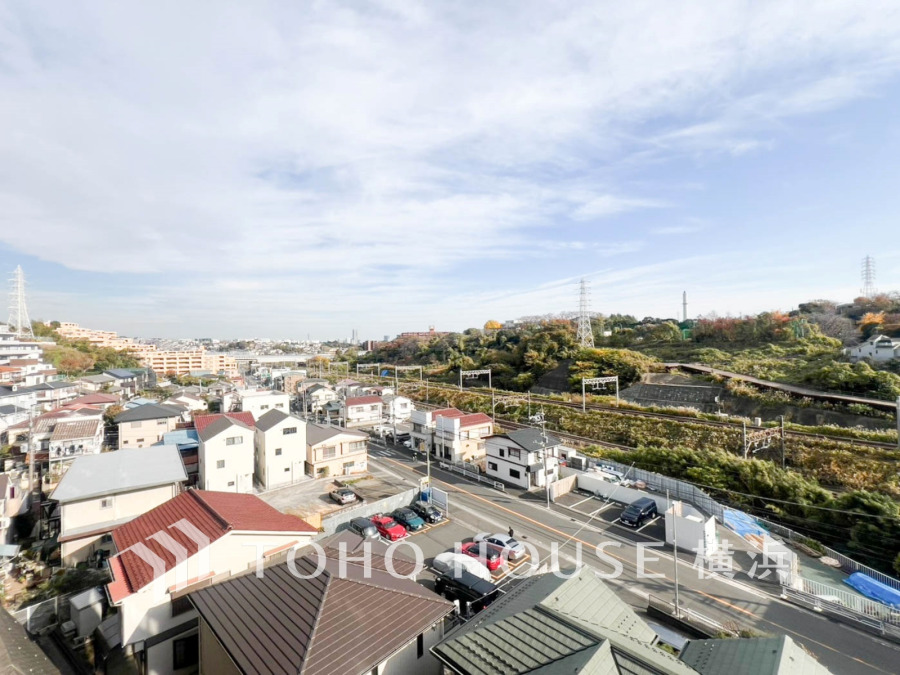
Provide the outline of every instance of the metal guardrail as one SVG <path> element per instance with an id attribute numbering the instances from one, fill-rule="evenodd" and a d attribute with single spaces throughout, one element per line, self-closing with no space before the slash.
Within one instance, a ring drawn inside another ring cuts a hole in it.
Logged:
<path id="1" fill-rule="evenodd" d="M 855 611 L 841 604 L 792 588 L 782 587 L 782 596 L 793 602 L 848 622 L 880 635 L 900 640 L 900 629 L 876 618 Z"/>
<path id="2" fill-rule="evenodd" d="M 495 489 L 501 492 L 505 492 L 505 484 L 488 478 L 459 466 L 444 462 L 439 462 L 439 467 L 444 470 L 448 470 L 459 474 L 469 479 L 486 484 Z"/>

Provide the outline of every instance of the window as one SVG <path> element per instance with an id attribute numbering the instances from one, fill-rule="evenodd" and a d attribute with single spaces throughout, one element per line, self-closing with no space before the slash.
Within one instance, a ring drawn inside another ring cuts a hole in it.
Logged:
<path id="1" fill-rule="evenodd" d="M 160 425 L 166 425 L 168 420 L 165 418 L 161 418 L 163 419 L 157 419 L 157 424 Z"/>
<path id="2" fill-rule="evenodd" d="M 284 470 L 284 472 L 288 472 L 290 471 L 290 467 L 285 467 Z"/>
<path id="3" fill-rule="evenodd" d="M 509 457 L 511 458 L 520 459 L 521 457 L 521 451 L 518 449 L 510 448 L 508 449 Z"/>
<path id="4" fill-rule="evenodd" d="M 141 428 L 142 424 L 142 422 L 140 421 L 130 422 L 130 428 Z"/>
<path id="5" fill-rule="evenodd" d="M 109 544 L 113 543 L 113 538 L 111 534 L 103 534 L 100 540 L 100 544 L 102 545 Z"/>
<path id="6" fill-rule="evenodd" d="M 226 444 L 227 446 L 243 444 L 243 437 L 237 436 L 239 437 L 232 437 L 226 438 Z"/>
<path id="7" fill-rule="evenodd" d="M 420 633 L 417 637 L 417 658 L 421 658 L 424 654 L 424 633 Z"/>
<path id="8" fill-rule="evenodd" d="M 510 477 L 518 479 L 521 477 L 520 470 L 510 469 L 509 472 Z"/>
<path id="9" fill-rule="evenodd" d="M 199 639 L 197 634 L 191 636 L 173 641 L 173 669 L 177 670 L 196 665 L 199 660 Z"/>
<path id="10" fill-rule="evenodd" d="M 378 406 L 376 403 L 375 405 L 371 405 L 369 406 L 369 410 L 374 412 L 378 410 Z"/>
<path id="11" fill-rule="evenodd" d="M 235 486 L 235 482 L 233 481 L 231 481 L 227 483 L 228 488 L 229 487 L 233 487 Z"/>
<path id="12" fill-rule="evenodd" d="M 322 459 L 332 459 L 336 457 L 336 449 L 333 445 L 329 447 L 324 447 L 322 450 Z"/>
<path id="13" fill-rule="evenodd" d="M 140 438 L 135 442 L 139 443 L 143 443 L 145 440 L 144 438 Z"/>
<path id="14" fill-rule="evenodd" d="M 282 449 L 280 448 L 276 448 L 275 451 L 275 456 L 281 456 L 282 454 Z"/>
<path id="15" fill-rule="evenodd" d="M 171 602 L 172 617 L 178 616 L 192 609 L 192 605 L 187 595 L 172 599 Z"/>
<path id="16" fill-rule="evenodd" d="M 494 471 L 498 470 L 498 466 L 496 463 L 492 462 L 488 462 L 488 465 L 489 469 Z"/>
<path id="17" fill-rule="evenodd" d="M 500 448 L 499 451 L 499 456 L 502 457 L 500 458 L 505 457 L 505 450 L 502 448 Z"/>
<path id="18" fill-rule="evenodd" d="M 269 405 L 261 405 L 260 408 L 260 410 L 265 410 L 269 409 Z"/>
<path id="19" fill-rule="evenodd" d="M 225 460 L 217 460 L 216 464 L 216 468 L 219 469 L 224 469 L 225 467 Z"/>
<path id="20" fill-rule="evenodd" d="M 107 509 L 112 508 L 113 504 L 113 500 L 110 496 L 110 498 L 105 498 L 101 500 L 100 504 L 100 508 L 103 509 Z"/>
<path id="21" fill-rule="evenodd" d="M 284 428 L 282 432 L 284 436 L 285 435 L 296 434 L 297 432 L 297 427 L 291 427 L 287 428 Z"/>
<path id="22" fill-rule="evenodd" d="M 279 409 L 284 408 L 284 404 L 282 403 L 276 403 L 275 406 L 275 408 Z"/>
<path id="23" fill-rule="evenodd" d="M 366 450 L 366 441 L 358 441 L 356 442 L 351 442 L 349 445 L 349 452 L 358 452 Z"/>

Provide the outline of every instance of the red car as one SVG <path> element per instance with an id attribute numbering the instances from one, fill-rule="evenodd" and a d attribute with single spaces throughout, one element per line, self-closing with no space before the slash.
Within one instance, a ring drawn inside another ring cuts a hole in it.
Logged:
<path id="1" fill-rule="evenodd" d="M 488 570 L 494 571 L 500 567 L 504 561 L 502 555 L 494 548 L 490 546 L 484 541 L 465 543 L 461 548 L 461 552 L 478 560 L 483 564 L 487 566 Z"/>
<path id="2" fill-rule="evenodd" d="M 391 541 L 395 541 L 408 536 L 406 528 L 399 524 L 389 515 L 376 515 L 370 519 L 380 534 Z"/>

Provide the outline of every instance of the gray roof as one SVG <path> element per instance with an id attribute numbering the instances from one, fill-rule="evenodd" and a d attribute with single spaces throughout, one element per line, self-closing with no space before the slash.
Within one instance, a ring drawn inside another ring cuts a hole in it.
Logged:
<path id="1" fill-rule="evenodd" d="M 102 384 L 112 382 L 117 379 L 109 375 L 103 374 L 95 375 L 84 376 L 78 379 L 95 384 Z"/>
<path id="2" fill-rule="evenodd" d="M 597 577 L 593 569 L 585 567 L 569 580 L 551 573 L 529 578 L 474 618 L 451 633 L 432 650 L 445 664 L 458 673 L 493 675 L 500 672 L 512 675 L 528 673 L 560 674 L 576 672 L 602 675 L 624 672 L 651 672 L 684 675 L 695 673 L 673 656 L 653 646 L 655 634 L 634 612 L 631 608 Z"/>
<path id="3" fill-rule="evenodd" d="M 530 428 L 526 428 L 507 432 L 505 436 L 524 449 L 532 451 L 537 451 L 545 447 L 541 431 Z M 553 447 L 561 445 L 563 441 L 549 433 L 545 435 L 547 439 L 546 447 Z"/>
<path id="4" fill-rule="evenodd" d="M 139 373 L 126 369 L 112 369 L 104 371 L 104 373 L 118 379 L 129 379 L 137 377 Z"/>
<path id="5" fill-rule="evenodd" d="M 256 428 L 264 432 L 272 428 L 284 420 L 291 416 L 280 410 L 276 409 L 272 409 L 261 416 L 256 422 Z"/>
<path id="6" fill-rule="evenodd" d="M 199 430 L 198 431 L 198 436 L 201 441 L 207 441 L 233 426 L 249 430 L 254 429 L 237 419 L 222 414 L 216 420 Z"/>
<path id="7" fill-rule="evenodd" d="M 136 490 L 188 480 L 179 450 L 174 444 L 144 448 L 120 450 L 93 455 L 86 455 L 76 458 L 50 497 L 63 503 Z"/>
<path id="8" fill-rule="evenodd" d="M 339 427 L 328 426 L 311 423 L 307 423 L 306 432 L 307 444 L 312 446 L 341 434 L 345 434 L 355 436 L 362 438 L 368 438 L 367 434 Z"/>
<path id="9" fill-rule="evenodd" d="M 25 413 L 29 411 L 25 408 L 18 407 L 14 405 L 9 404 L 5 405 L 0 405 L 0 415 L 9 415 L 19 413 Z"/>
<path id="10" fill-rule="evenodd" d="M 115 417 L 114 421 L 118 423 L 176 417 L 181 417 L 182 411 L 173 407 L 169 406 L 148 403 L 127 409 Z"/>
<path id="11" fill-rule="evenodd" d="M 374 565 L 367 573 L 364 567 L 350 561 L 341 572 L 338 562 L 326 552 L 324 570 L 316 575 L 318 559 L 315 553 L 296 559 L 296 569 L 312 578 L 298 578 L 284 563 L 267 567 L 263 578 L 247 573 L 191 593 L 189 597 L 218 641 L 242 673 L 301 673 L 305 675 L 339 675 L 368 672 L 453 611 L 451 603 L 410 579 L 395 577 Z"/>
<path id="12" fill-rule="evenodd" d="M 718 640 L 690 640 L 681 653 L 682 661 L 704 675 L 829 675 L 830 671 L 820 664 L 789 637 L 783 635 L 770 638 L 753 638 Z"/>
<path id="13" fill-rule="evenodd" d="M 3 609 L 0 613 L 0 672 L 7 673 L 28 673 L 36 675 L 58 675 L 61 671 L 48 657 L 37 644 L 28 637 L 23 627 L 17 623 L 9 612 Z"/>

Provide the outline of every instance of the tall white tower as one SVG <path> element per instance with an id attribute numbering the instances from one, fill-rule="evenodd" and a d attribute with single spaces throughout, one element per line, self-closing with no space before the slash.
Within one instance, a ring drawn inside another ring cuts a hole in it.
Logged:
<path id="1" fill-rule="evenodd" d="M 25 284 L 24 271 L 18 265 L 10 281 L 10 300 L 8 326 L 10 331 L 14 333 L 19 339 L 34 338 L 31 322 L 27 310 L 25 292 Z"/>
<path id="2" fill-rule="evenodd" d="M 683 292 L 682 313 L 682 322 L 686 322 L 688 317 L 687 310 L 687 292 L 685 291 Z"/>
<path id="3" fill-rule="evenodd" d="M 581 347 L 594 348 L 594 340 L 589 311 L 589 284 L 583 277 L 580 282 L 580 291 L 579 314 L 577 329 L 577 339 Z"/>
<path id="4" fill-rule="evenodd" d="M 862 295 L 866 298 L 872 298 L 876 293 L 874 285 L 876 275 L 875 272 L 875 260 L 871 256 L 867 255 L 862 259 L 861 272 L 861 277 L 863 282 Z"/>

